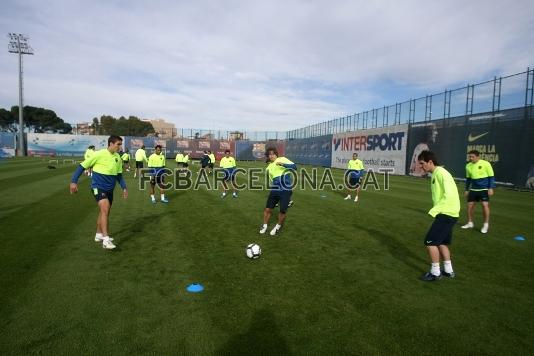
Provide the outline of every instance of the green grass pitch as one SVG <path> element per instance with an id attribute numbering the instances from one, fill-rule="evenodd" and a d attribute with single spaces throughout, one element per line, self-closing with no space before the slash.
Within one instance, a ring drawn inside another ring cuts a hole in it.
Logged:
<path id="1" fill-rule="evenodd" d="M 489 235 L 455 227 L 452 249 L 456 279 L 427 283 L 417 280 L 430 266 L 422 240 L 433 219 L 426 214 L 432 205 L 428 180 L 394 176 L 389 191 L 363 190 L 358 203 L 343 200 L 345 192 L 294 191 L 295 206 L 289 209 L 286 225 L 278 238 L 263 237 L 258 234 L 267 191 L 242 191 L 238 199 L 221 199 L 216 191 L 168 191 L 169 205 L 151 204 L 147 191 L 138 191 L 131 173 L 127 174 L 130 196 L 124 201 L 116 187 L 109 231 L 119 247 L 113 251 L 103 250 L 93 239 L 97 208 L 89 192 L 87 177 L 82 176 L 78 195 L 67 192 L 73 164 L 59 164 L 57 169 L 47 169 L 47 159 L 0 160 L 0 354 L 98 355 L 111 354 L 205 355 L 244 354 L 302 355 L 373 354 L 530 354 L 534 324 L 534 237 L 533 230 L 534 194 L 498 189 L 492 201 L 492 217 Z M 263 253 L 259 260 L 245 258 L 245 246 L 250 243 L 260 243 Z M 204 284 L 204 293 L 188 294 L 184 288 L 194 281 Z M 476 225 L 481 226 L 481 208 L 477 206 Z M 465 221 L 465 206 L 463 202 L 459 224 Z M 513 240 L 516 235 L 525 236 L 525 242 Z"/>

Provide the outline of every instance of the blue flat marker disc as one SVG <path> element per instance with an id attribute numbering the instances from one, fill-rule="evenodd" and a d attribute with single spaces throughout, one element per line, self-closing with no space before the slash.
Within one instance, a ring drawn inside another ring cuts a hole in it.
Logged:
<path id="1" fill-rule="evenodd" d="M 518 241 L 523 241 L 526 239 L 522 236 L 516 236 L 514 239 Z"/>
<path id="2" fill-rule="evenodd" d="M 194 283 L 190 285 L 185 289 L 189 292 L 194 293 L 198 293 L 203 291 L 204 289 L 205 288 L 201 285 L 202 284 Z"/>

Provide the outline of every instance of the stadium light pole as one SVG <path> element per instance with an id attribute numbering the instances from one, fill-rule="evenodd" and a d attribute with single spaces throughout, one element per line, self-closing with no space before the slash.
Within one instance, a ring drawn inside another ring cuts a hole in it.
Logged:
<path id="1" fill-rule="evenodd" d="M 9 33 L 8 36 L 10 40 L 8 47 L 8 51 L 11 53 L 18 53 L 19 65 L 19 141 L 19 156 L 25 156 L 24 151 L 23 128 L 23 78 L 22 55 L 25 54 L 29 55 L 33 55 L 33 49 L 30 47 L 28 42 L 29 38 L 23 34 Z"/>

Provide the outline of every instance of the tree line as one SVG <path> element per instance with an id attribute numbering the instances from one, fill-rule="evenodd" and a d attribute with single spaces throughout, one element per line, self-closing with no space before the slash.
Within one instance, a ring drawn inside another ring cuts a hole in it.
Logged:
<path id="1" fill-rule="evenodd" d="M 92 122 L 91 127 L 96 135 L 111 135 L 113 134 L 123 136 L 146 136 L 149 134 L 154 134 L 155 131 L 151 123 L 143 121 L 135 116 L 130 116 L 127 118 L 122 116 L 117 119 L 109 115 L 102 115 L 99 119 L 95 117 Z"/>
<path id="2" fill-rule="evenodd" d="M 106 135 L 135 136 L 145 136 L 156 133 L 151 123 L 143 121 L 135 116 L 126 117 L 122 116 L 118 118 L 108 115 L 102 115 L 100 118 L 94 117 L 90 125 L 95 135 Z M 25 130 L 37 133 L 54 133 L 67 134 L 72 133 L 73 127 L 58 116 L 54 111 L 49 109 L 30 106 L 24 106 L 23 113 Z M 19 114 L 19 106 L 12 106 L 10 110 L 0 108 L 0 131 L 9 132 L 18 132 Z"/>
<path id="3" fill-rule="evenodd" d="M 29 106 L 24 106 L 23 110 L 24 124 L 25 128 L 32 132 L 41 133 L 45 133 L 45 132 L 66 134 L 72 132 L 72 126 L 59 117 L 57 115 L 53 110 Z M 10 111 L 0 107 L 0 128 L 2 131 L 13 132 L 17 132 L 19 124 L 19 106 L 12 106 Z"/>

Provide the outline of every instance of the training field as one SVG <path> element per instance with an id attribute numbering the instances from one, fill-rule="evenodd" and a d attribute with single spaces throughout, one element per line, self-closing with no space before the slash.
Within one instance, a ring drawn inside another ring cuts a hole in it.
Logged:
<path id="1" fill-rule="evenodd" d="M 425 213 L 432 207 L 429 180 L 394 176 L 389 191 L 375 191 L 372 187 L 360 194 L 360 202 L 344 201 L 345 191 L 295 191 L 285 227 L 277 238 L 258 235 L 267 191 L 242 191 L 238 199 L 221 199 L 216 191 L 168 191 L 169 205 L 151 204 L 147 191 L 138 191 L 132 173 L 127 174 L 130 196 L 124 201 L 117 186 L 111 217 L 110 232 L 118 247 L 110 252 L 93 241 L 97 209 L 85 176 L 80 179 L 80 193 L 71 196 L 67 190 L 74 164 L 60 164 L 57 169 L 47 169 L 48 159 L 0 160 L 0 287 L 0 354 L 75 354 L 92 355 L 115 354 L 274 354 L 438 354 L 530 354 L 534 324 L 534 246 L 534 194 L 498 189 L 492 201 L 492 218 L 489 235 L 455 228 L 452 250 L 456 278 L 429 283 L 417 280 L 430 266 L 422 240 L 433 219 Z M 247 243 L 260 243 L 263 253 L 259 260 L 248 260 L 244 254 Z M 188 293 L 184 288 L 197 281 L 206 287 L 203 293 Z M 460 223 L 465 222 L 465 206 L 463 202 Z M 481 212 L 478 206 L 476 223 L 480 226 Z M 341 179 L 342 171 L 335 171 L 336 178 Z M 513 240 L 520 234 L 526 241 Z"/>

